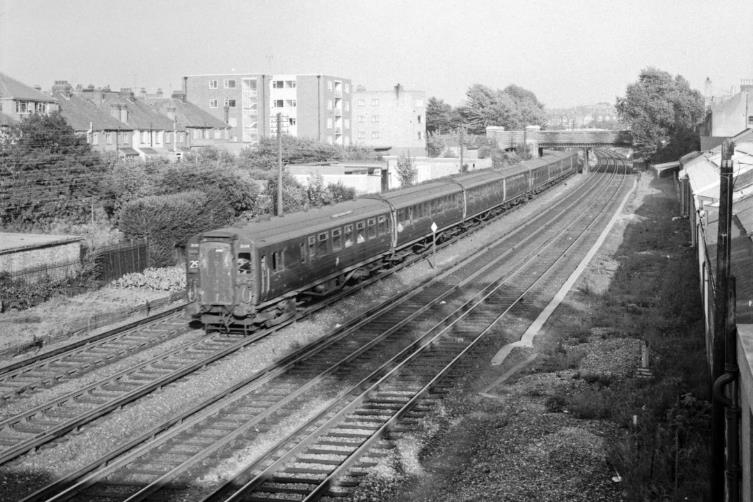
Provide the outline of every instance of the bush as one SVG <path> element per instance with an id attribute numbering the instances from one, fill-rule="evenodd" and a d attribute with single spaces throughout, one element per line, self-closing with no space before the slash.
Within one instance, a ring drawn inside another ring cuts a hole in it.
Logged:
<path id="1" fill-rule="evenodd" d="M 129 273 L 111 282 L 111 286 L 124 289 L 133 288 L 140 288 L 167 291 L 184 291 L 186 284 L 186 277 L 184 268 L 180 266 L 175 267 L 155 268 L 147 268 L 141 273 Z"/>
<path id="2" fill-rule="evenodd" d="M 158 180 L 155 187 L 155 194 L 171 194 L 190 191 L 201 191 L 207 195 L 207 205 L 210 210 L 215 212 L 232 211 L 234 217 L 247 212 L 253 212 L 259 191 L 256 184 L 244 177 L 240 171 L 230 168 L 211 168 L 195 166 L 173 166 L 167 168 Z"/>
<path id="3" fill-rule="evenodd" d="M 152 266 L 161 266 L 174 265 L 174 251 L 176 246 L 183 246 L 191 236 L 203 231 L 229 224 L 232 219 L 232 212 L 225 208 L 207 210 L 208 197 L 204 192 L 192 191 L 160 196 L 150 196 L 137 199 L 126 204 L 121 211 L 119 219 L 119 228 L 127 238 L 148 240 Z"/>

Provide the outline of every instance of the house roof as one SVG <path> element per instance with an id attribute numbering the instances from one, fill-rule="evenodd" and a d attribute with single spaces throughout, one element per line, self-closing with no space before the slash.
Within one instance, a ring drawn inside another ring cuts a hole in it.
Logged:
<path id="1" fill-rule="evenodd" d="M 59 105 L 61 114 L 72 128 L 77 131 L 100 130 L 131 130 L 130 127 L 102 110 L 90 101 L 76 94 L 62 93 L 55 93 L 54 95 Z"/>
<path id="2" fill-rule="evenodd" d="M 180 130 L 187 128 L 211 128 L 222 129 L 229 128 L 229 125 L 192 103 L 174 98 L 149 98 L 147 102 L 152 108 L 156 112 L 169 118 L 169 114 L 174 110 L 176 122 L 176 128 Z"/>
<path id="3" fill-rule="evenodd" d="M 111 107 L 125 107 L 127 111 L 127 121 L 118 120 L 126 124 L 135 130 L 173 130 L 173 121 L 167 117 L 155 111 L 141 99 L 137 99 L 131 95 L 110 91 L 99 91 L 101 94 L 101 103 L 97 107 L 105 113 L 110 114 Z"/>
<path id="4" fill-rule="evenodd" d="M 0 98 L 5 99 L 10 99 L 25 100 L 43 102 L 50 102 L 54 103 L 55 99 L 45 94 L 2 73 L 0 73 Z"/>

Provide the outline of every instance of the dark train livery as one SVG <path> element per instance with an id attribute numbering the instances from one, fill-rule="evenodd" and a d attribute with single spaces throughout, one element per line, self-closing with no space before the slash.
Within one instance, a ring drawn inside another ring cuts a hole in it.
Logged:
<path id="1" fill-rule="evenodd" d="M 547 186 L 575 172 L 578 162 L 577 153 L 555 152 L 506 172 L 489 169 L 434 180 L 415 186 L 367 196 L 334 205 L 251 223 L 239 228 L 224 228 L 199 234 L 190 240 L 187 247 L 187 273 L 188 313 L 208 328 L 251 330 L 255 327 L 274 324 L 294 313 L 297 304 L 305 297 L 326 295 L 346 285 L 349 281 L 361 279 L 431 245 L 434 225 L 438 242 L 484 220 Z"/>

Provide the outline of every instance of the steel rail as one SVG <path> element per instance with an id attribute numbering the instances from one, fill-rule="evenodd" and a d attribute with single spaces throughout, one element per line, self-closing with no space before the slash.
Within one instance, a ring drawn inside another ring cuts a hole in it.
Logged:
<path id="1" fill-rule="evenodd" d="M 99 464 L 100 465 L 111 460 L 112 460 L 113 456 L 108 455 L 109 458 L 106 461 Z M 171 423 L 178 423 L 181 421 L 179 420 L 172 420 Z M 509 232 L 508 236 L 517 233 L 515 232 Z M 144 435 L 145 436 L 151 436 L 154 434 L 149 433 Z M 142 439 L 146 440 L 149 438 L 147 437 L 142 437 Z M 70 482 L 70 479 L 66 479 L 66 483 Z M 135 441 L 131 443 L 138 443 L 141 441 Z M 50 493 L 50 490 L 48 490 L 44 493 Z M 522 231 L 522 229 L 518 228 L 517 231 Z M 566 209 L 562 211 L 564 212 L 568 209 Z M 80 473 L 75 473 L 78 474 Z"/>
<path id="2" fill-rule="evenodd" d="M 550 265 L 541 272 L 531 285 L 518 295 L 516 299 L 499 315 L 467 346 L 427 384 L 417 393 L 395 414 L 353 452 L 306 496 L 300 500 L 311 500 L 329 486 L 332 481 L 357 460 L 359 456 L 370 448 L 373 443 L 379 439 L 384 431 L 417 402 L 420 397 L 436 382 L 466 353 L 486 334 L 491 327 L 527 294 L 531 291 L 538 282 L 564 258 L 570 248 L 577 244 L 600 217 L 596 217 L 586 226 L 576 239 L 569 243 Z M 315 440 L 334 428 L 351 412 L 364 402 L 369 394 L 374 394 L 380 385 L 386 381 L 388 377 L 397 373 L 410 359 L 406 359 L 376 383 L 367 389 L 355 400 L 337 412 L 326 424 L 319 427 L 303 439 L 290 440 L 295 434 L 312 427 L 311 423 L 305 424 L 280 443 L 293 442 L 295 446 L 258 473 L 253 479 L 247 482 L 230 497 L 228 501 L 239 499 L 254 487 L 260 485 L 271 478 L 271 473 L 280 468 L 313 444 Z M 246 474 L 270 459 L 271 453 L 245 470 Z M 424 343 L 422 349 L 436 343 L 436 338 L 448 332 L 449 326 L 439 333 L 431 340 Z M 605 204 L 606 208 L 619 192 L 624 178 Z M 214 500 L 224 490 L 223 486 L 208 497 L 204 501 Z M 507 279 L 495 283 L 495 289 L 502 288 Z M 301 477 L 297 482 L 304 485 L 312 480 Z M 224 486 L 229 486 L 238 481 L 231 480 Z M 531 257 L 529 261 L 534 261 L 536 257 Z M 485 298 L 492 294 L 491 291 Z M 417 350 L 415 355 L 421 352 Z"/>

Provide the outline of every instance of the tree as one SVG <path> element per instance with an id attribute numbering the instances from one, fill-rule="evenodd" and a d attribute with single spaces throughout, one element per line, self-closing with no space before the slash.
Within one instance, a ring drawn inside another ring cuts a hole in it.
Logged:
<path id="1" fill-rule="evenodd" d="M 397 160 L 397 166 L 396 170 L 401 186 L 406 187 L 414 184 L 419 173 L 413 164 L 413 159 L 409 156 L 405 154 L 401 154 Z"/>
<path id="2" fill-rule="evenodd" d="M 487 126 L 501 126 L 511 130 L 519 130 L 528 125 L 543 125 L 545 121 L 543 106 L 537 99 L 534 93 L 516 85 L 511 85 L 503 90 L 496 90 L 480 84 L 473 84 L 466 93 L 466 104 L 458 111 L 468 126 L 468 132 L 472 134 L 484 134 Z"/>
<path id="3" fill-rule="evenodd" d="M 427 102 L 426 109 L 426 130 L 427 134 L 448 134 L 452 129 L 452 114 L 453 110 L 451 106 L 442 100 L 435 97 L 430 97 Z"/>
<path id="4" fill-rule="evenodd" d="M 616 108 L 621 121 L 629 124 L 637 150 L 646 158 L 656 161 L 675 160 L 684 154 L 699 148 L 698 138 L 694 131 L 695 125 L 702 119 L 704 111 L 704 101 L 700 92 L 691 89 L 687 81 L 680 74 L 673 78 L 669 73 L 650 67 L 641 71 L 637 82 L 628 85 L 625 96 L 617 98 Z"/>
<path id="5" fill-rule="evenodd" d="M 100 182 L 107 168 L 101 157 L 91 149 L 85 138 L 77 135 L 58 112 L 48 115 L 34 114 L 11 127 L 0 146 L 0 175 L 8 182 L 6 194 L 0 200 L 0 217 L 3 223 L 13 223 L 27 226 L 63 218 L 76 223 L 84 222 L 91 213 L 92 205 L 100 187 Z"/>

